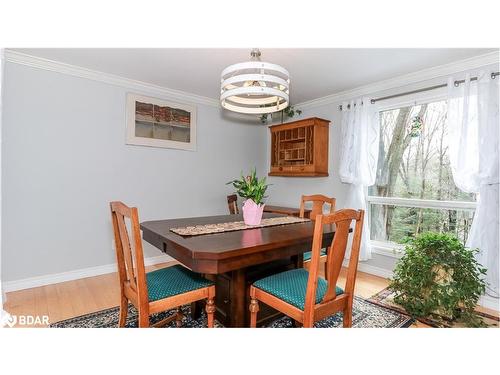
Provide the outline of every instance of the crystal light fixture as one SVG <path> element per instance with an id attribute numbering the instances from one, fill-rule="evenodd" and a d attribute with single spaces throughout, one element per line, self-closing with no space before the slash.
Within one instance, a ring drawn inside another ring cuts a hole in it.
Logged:
<path id="1" fill-rule="evenodd" d="M 284 110 L 289 104 L 289 87 L 290 81 L 288 71 L 279 65 L 260 61 L 261 52 L 257 49 L 253 49 L 251 53 L 251 61 L 231 65 L 222 71 L 221 76 L 221 94 L 220 99 L 222 107 L 228 110 L 241 113 L 252 114 L 266 114 Z"/>

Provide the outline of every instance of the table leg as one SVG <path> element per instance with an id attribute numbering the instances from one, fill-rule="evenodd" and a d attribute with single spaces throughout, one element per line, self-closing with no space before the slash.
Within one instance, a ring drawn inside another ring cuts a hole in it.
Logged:
<path id="1" fill-rule="evenodd" d="M 231 272 L 230 298 L 231 302 L 230 306 L 230 310 L 229 327 L 245 327 L 245 318 L 248 307 L 245 302 L 246 300 L 246 284 L 245 269 L 239 269 Z"/>
<path id="2" fill-rule="evenodd" d="M 304 265 L 303 259 L 304 257 L 302 253 L 297 255 L 292 256 L 292 260 L 295 265 L 296 269 L 303 268 L 303 263 Z"/>

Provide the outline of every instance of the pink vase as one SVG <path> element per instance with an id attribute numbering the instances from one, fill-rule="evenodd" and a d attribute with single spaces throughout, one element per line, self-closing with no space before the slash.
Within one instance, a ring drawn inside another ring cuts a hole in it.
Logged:
<path id="1" fill-rule="evenodd" d="M 247 199 L 244 204 L 242 208 L 243 212 L 244 223 L 247 225 L 260 225 L 262 217 L 263 214 L 264 204 L 257 205 L 252 199 Z"/>

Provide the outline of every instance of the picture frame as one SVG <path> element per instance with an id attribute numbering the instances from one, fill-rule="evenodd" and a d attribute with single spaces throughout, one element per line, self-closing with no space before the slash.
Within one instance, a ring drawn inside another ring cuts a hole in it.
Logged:
<path id="1" fill-rule="evenodd" d="M 128 92 L 126 102 L 126 144 L 153 147 L 179 149 L 192 151 L 196 151 L 196 107 L 192 105 L 173 102 L 158 98 L 140 95 Z"/>

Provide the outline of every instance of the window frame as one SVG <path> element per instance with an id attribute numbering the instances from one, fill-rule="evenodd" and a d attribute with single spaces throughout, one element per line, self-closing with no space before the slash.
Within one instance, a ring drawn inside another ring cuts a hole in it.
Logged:
<path id="1" fill-rule="evenodd" d="M 367 204 L 368 223 L 371 228 L 371 209 L 372 205 L 390 205 L 398 207 L 410 207 L 436 209 L 461 210 L 475 211 L 477 207 L 477 199 L 475 202 L 463 201 L 443 201 L 423 199 L 372 196 L 368 194 L 368 187 L 365 190 L 365 197 Z M 383 105 L 379 106 L 378 113 L 385 111 L 398 109 L 407 106 L 413 106 L 446 100 L 446 87 L 432 92 L 419 93 L 405 98 L 397 98 L 388 101 Z M 399 244 L 389 241 L 371 240 L 371 232 L 369 235 L 373 253 L 391 257 L 400 258 L 404 252 L 404 245 Z"/>

